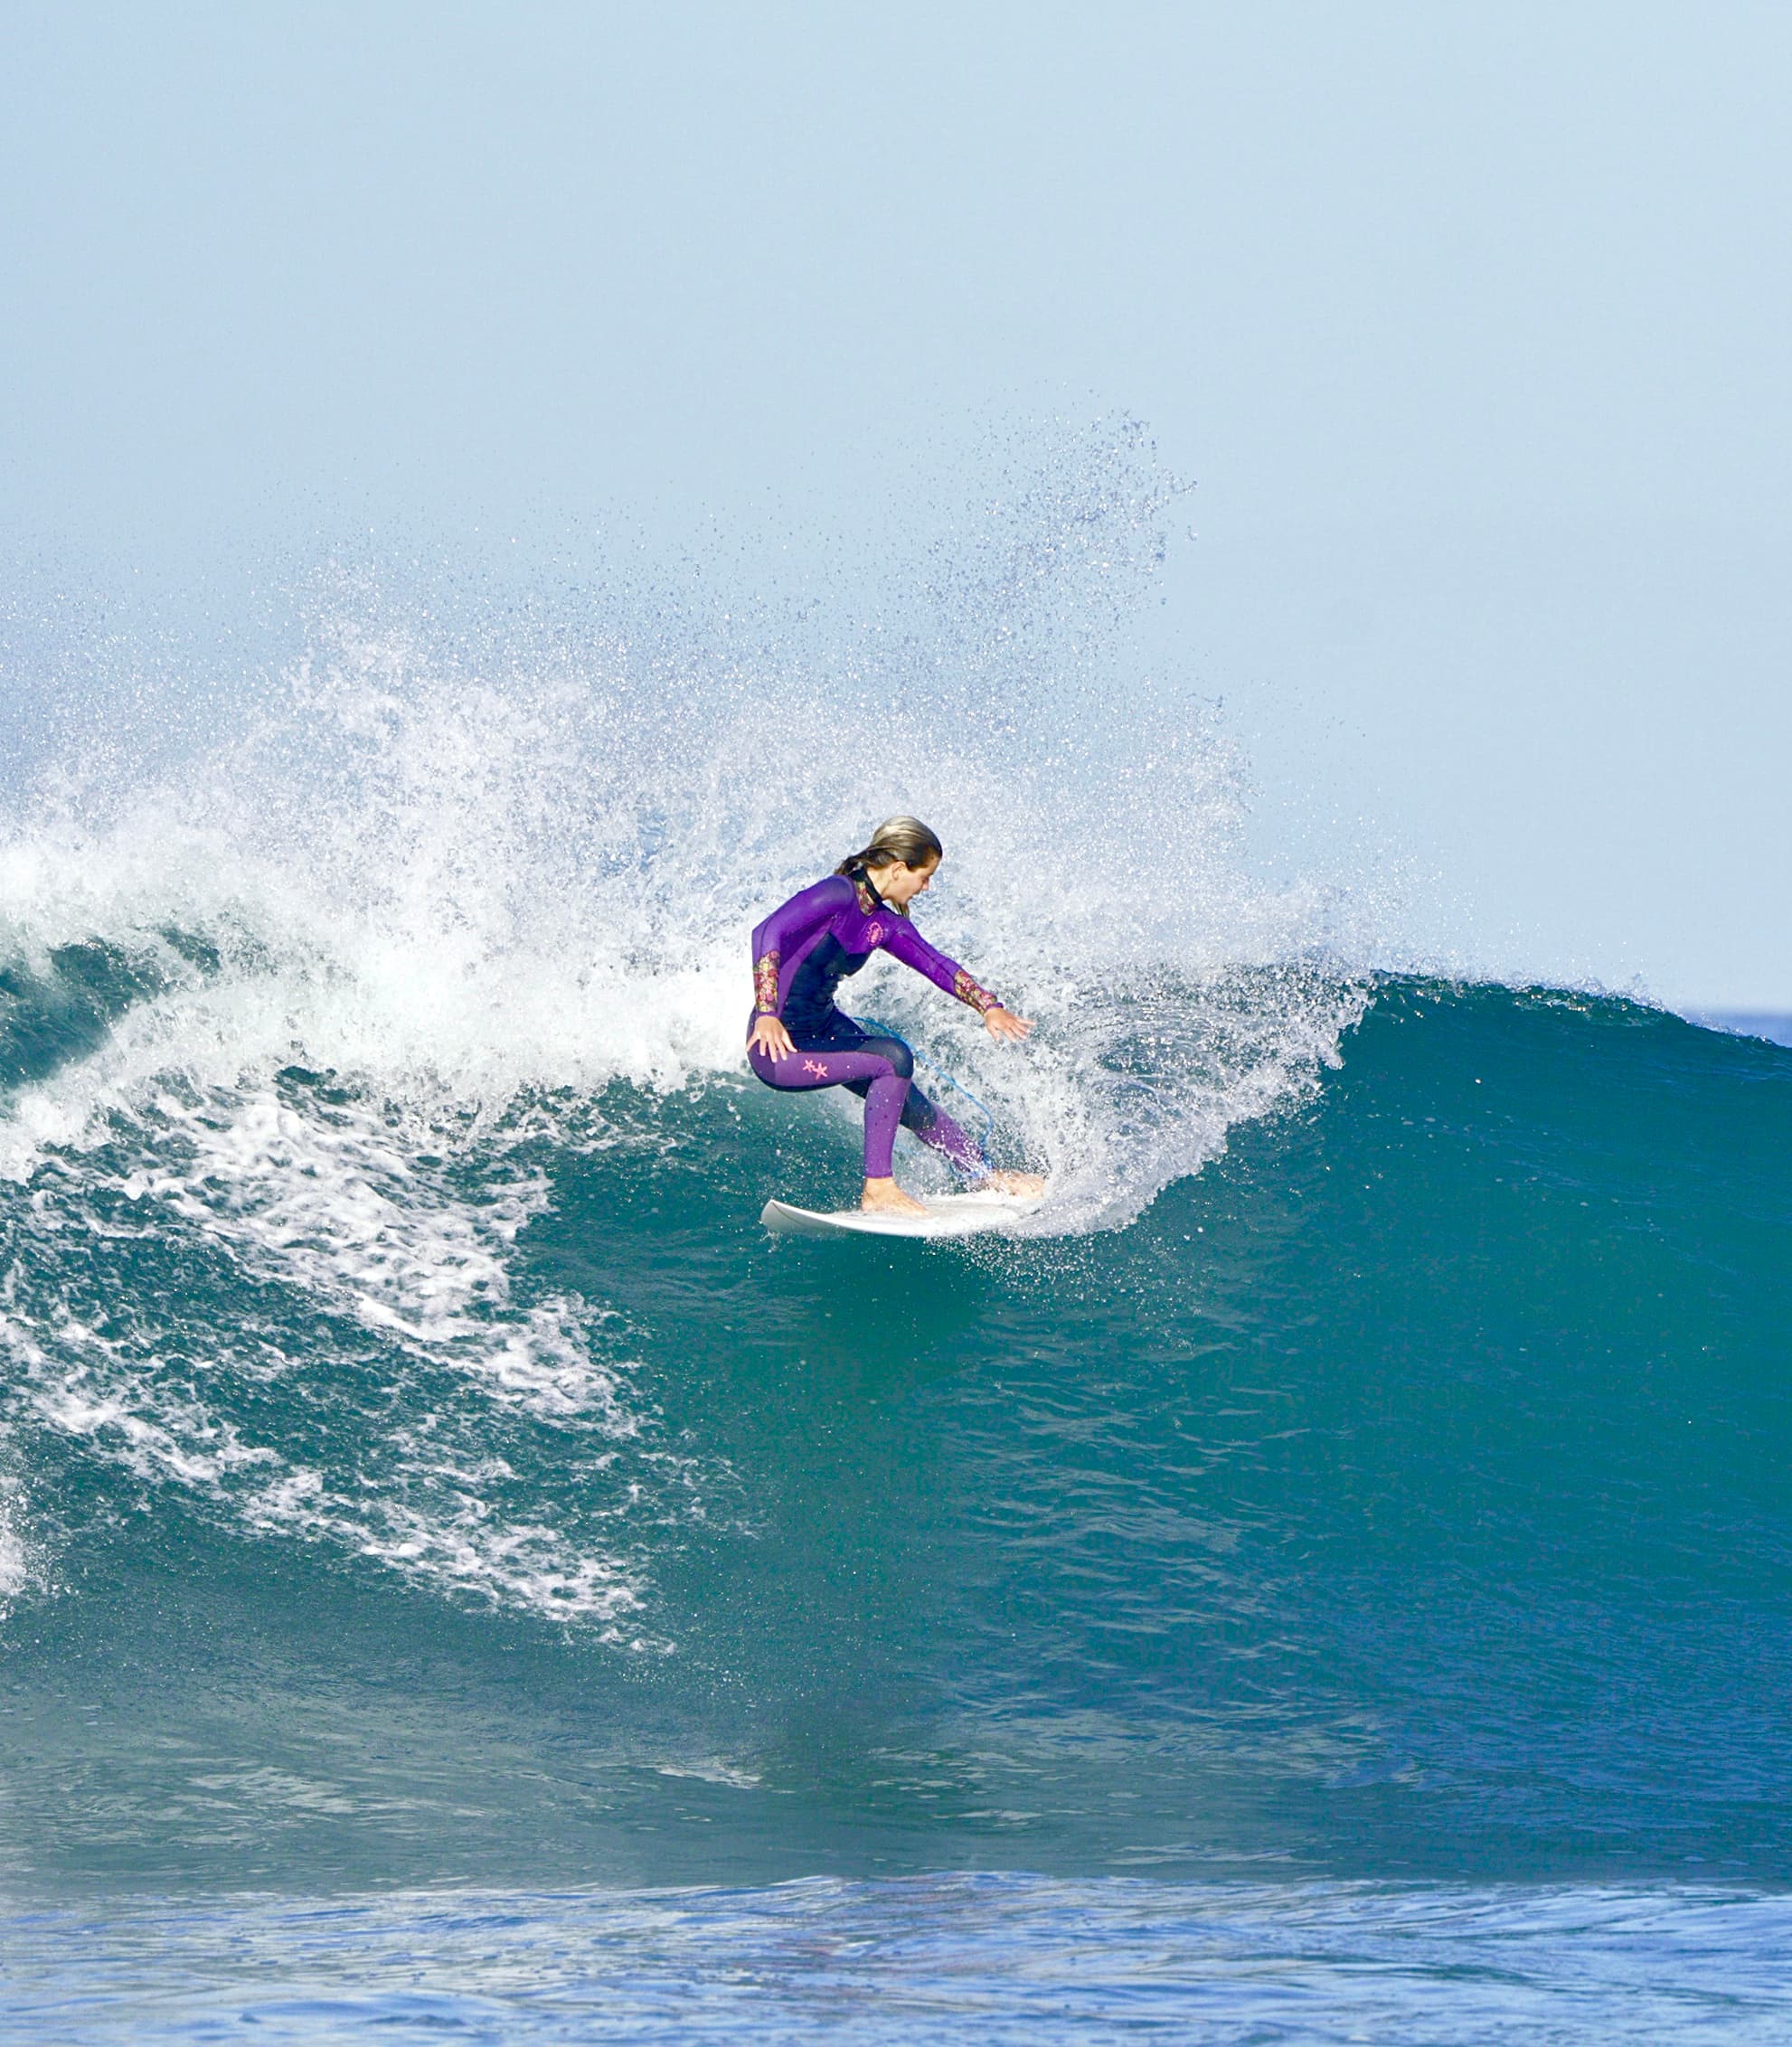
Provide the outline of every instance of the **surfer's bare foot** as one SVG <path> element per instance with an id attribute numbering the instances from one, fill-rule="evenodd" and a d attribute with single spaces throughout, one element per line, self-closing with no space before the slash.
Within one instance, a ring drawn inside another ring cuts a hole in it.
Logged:
<path id="1" fill-rule="evenodd" d="M 922 1203 L 904 1193 L 892 1178 L 866 1179 L 861 1206 L 863 1212 L 918 1216 L 923 1216 L 928 1212 Z"/>
<path id="2" fill-rule="evenodd" d="M 1014 1170 L 995 1171 L 975 1184 L 971 1192 L 990 1192 L 1015 1197 L 1036 1198 L 1044 1194 L 1046 1182 L 1042 1176 Z"/>

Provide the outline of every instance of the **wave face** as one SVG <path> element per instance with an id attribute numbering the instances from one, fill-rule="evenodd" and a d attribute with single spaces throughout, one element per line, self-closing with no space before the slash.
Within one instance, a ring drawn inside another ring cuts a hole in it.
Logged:
<path id="1" fill-rule="evenodd" d="M 1098 473 L 1030 510 L 1025 545 L 951 550 L 899 642 L 879 616 L 830 639 L 756 621 L 720 654 L 682 618 L 646 638 L 529 631 L 497 652 L 340 609 L 279 685 L 173 769 L 92 757 L 14 805 L 0 850 L 0 1201 L 6 1235 L 0 1573 L 13 1747 L 0 1833 L 19 1882 L 315 1889 L 399 1883 L 704 1882 L 964 1869 L 1356 1880 L 1783 1877 L 1791 1842 L 1785 1736 L 1792 1055 L 1616 1000 L 1372 972 L 1322 892 L 1257 882 L 1240 853 L 1240 778 L 1215 731 L 1142 709 L 1119 735 L 1083 653 L 1142 523 Z M 892 967 L 863 995 L 989 1107 L 1000 1150 L 1052 1174 L 1052 1196 L 1023 1236 L 950 1245 L 771 1242 L 755 1222 L 768 1194 L 839 1201 L 854 1185 L 853 1118 L 757 1088 L 741 1061 L 750 925 L 898 807 L 929 817 L 950 849 L 927 929 L 1039 1021 L 1017 1054 Z"/>

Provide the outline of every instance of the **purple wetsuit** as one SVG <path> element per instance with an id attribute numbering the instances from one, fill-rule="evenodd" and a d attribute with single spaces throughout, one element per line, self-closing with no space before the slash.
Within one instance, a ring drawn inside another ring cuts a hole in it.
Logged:
<path id="1" fill-rule="evenodd" d="M 879 949 L 889 952 L 981 1014 L 999 1005 L 996 997 L 919 936 L 903 911 L 885 903 L 862 869 L 850 877 L 836 874 L 800 892 L 770 914 L 752 933 L 756 1024 L 765 1015 L 781 1016 L 797 1050 L 777 1061 L 757 1046 L 750 1048 L 750 1062 L 757 1077 L 773 1088 L 799 1090 L 841 1084 L 865 1100 L 864 1176 L 888 1178 L 898 1123 L 945 1155 L 959 1171 L 977 1178 L 988 1170 L 980 1149 L 954 1121 L 912 1085 L 913 1054 L 902 1040 L 867 1031 L 835 1006 L 839 981 L 858 972 Z"/>

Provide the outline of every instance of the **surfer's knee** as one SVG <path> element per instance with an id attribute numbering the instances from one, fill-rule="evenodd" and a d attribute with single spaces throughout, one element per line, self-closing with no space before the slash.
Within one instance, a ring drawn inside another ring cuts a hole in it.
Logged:
<path id="1" fill-rule="evenodd" d="M 907 1044 L 896 1038 L 880 1037 L 867 1042 L 864 1049 L 888 1062 L 893 1074 L 904 1081 L 911 1080 L 914 1069 L 913 1055 Z"/>

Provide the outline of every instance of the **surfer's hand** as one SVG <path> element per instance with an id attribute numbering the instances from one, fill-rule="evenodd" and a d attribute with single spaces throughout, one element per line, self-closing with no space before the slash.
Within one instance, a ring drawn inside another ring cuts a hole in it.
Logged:
<path id="1" fill-rule="evenodd" d="M 758 1020 L 749 1040 L 749 1050 L 760 1049 L 775 1061 L 793 1055 L 796 1048 L 788 1032 L 780 1018 L 774 1015 L 762 1015 Z"/>
<path id="2" fill-rule="evenodd" d="M 1016 1042 L 1023 1039 L 1033 1027 L 1031 1022 L 1017 1015 L 998 1005 L 984 1013 L 984 1024 L 994 1039 Z"/>

